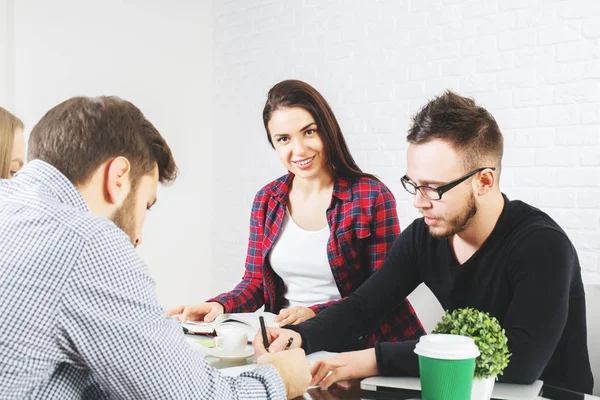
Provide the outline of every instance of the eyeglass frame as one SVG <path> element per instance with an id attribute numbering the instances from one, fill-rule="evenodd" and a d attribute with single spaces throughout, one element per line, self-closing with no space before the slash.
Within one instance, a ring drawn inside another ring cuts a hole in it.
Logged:
<path id="1" fill-rule="evenodd" d="M 437 201 L 442 199 L 442 195 L 445 193 L 476 174 L 487 169 L 496 170 L 496 167 L 483 167 L 475 170 L 459 178 L 448 183 L 435 188 L 431 186 L 426 185 L 422 185 L 418 186 L 411 182 L 406 174 L 400 179 L 403 187 L 409 194 L 416 195 L 418 190 L 423 197 L 429 200 L 433 201 Z M 427 188 L 433 190 L 438 193 L 439 197 L 438 199 L 433 199 L 425 195 L 421 189 L 422 188 Z M 414 189 L 414 193 L 410 192 L 406 185 L 408 184 Z"/>

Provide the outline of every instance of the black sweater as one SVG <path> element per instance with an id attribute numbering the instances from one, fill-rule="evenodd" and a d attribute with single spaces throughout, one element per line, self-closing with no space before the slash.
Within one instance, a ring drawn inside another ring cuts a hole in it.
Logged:
<path id="1" fill-rule="evenodd" d="M 593 381 L 587 347 L 585 299 L 579 262 L 575 249 L 562 229 L 545 213 L 520 201 L 510 201 L 504 196 L 505 206 L 494 229 L 482 247 L 467 261 L 460 266 L 447 239 L 434 239 L 422 219 L 416 220 L 403 232 L 394 244 L 380 270 L 345 300 L 330 307 L 306 322 L 292 328 L 302 334 L 303 346 L 307 353 L 322 350 L 340 350 L 345 339 L 351 340 L 370 330 L 382 316 L 424 281 L 446 310 L 473 307 L 497 318 L 506 332 L 509 350 L 512 354 L 509 364 L 499 378 L 501 382 L 530 383 L 539 378 L 548 384 L 586 393 L 592 393 Z M 413 351 L 416 341 L 407 341 L 399 343 L 376 343 L 375 350 L 380 375 L 418 375 L 418 360 Z"/>

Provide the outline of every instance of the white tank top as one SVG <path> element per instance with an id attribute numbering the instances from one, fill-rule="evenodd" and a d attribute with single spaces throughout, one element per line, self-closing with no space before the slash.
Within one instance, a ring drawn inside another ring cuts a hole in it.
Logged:
<path id="1" fill-rule="evenodd" d="M 281 231 L 268 257 L 272 268 L 283 280 L 287 288 L 286 298 L 289 302 L 289 306 L 303 306 L 307 307 L 320 303 L 342 299 L 334 279 L 327 255 L 327 245 L 330 234 L 329 226 L 317 231 L 307 231 L 296 225 L 287 210 L 283 221 Z"/>

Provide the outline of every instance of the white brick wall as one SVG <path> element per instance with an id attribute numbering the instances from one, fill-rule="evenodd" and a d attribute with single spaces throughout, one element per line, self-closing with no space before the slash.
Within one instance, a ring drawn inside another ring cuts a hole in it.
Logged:
<path id="1" fill-rule="evenodd" d="M 313 1 L 235 0 L 214 2 L 214 170 L 219 178 L 213 184 L 216 211 L 211 221 L 213 229 L 215 290 L 226 290 L 236 283 L 242 274 L 247 240 L 249 211 L 254 194 L 263 185 L 284 172 L 274 152 L 268 146 L 260 115 L 269 87 L 284 78 L 298 78 L 313 84 L 330 101 L 357 161 L 364 170 L 379 175 L 396 195 L 402 228 L 407 226 L 417 215 L 408 196 L 398 183 L 405 170 L 405 138 L 410 116 L 430 98 L 447 88 L 473 96 L 495 116 L 505 135 L 506 148 L 502 187 L 509 197 L 524 200 L 546 211 L 564 227 L 578 250 L 587 283 L 600 281 L 600 0 L 472 0 Z"/>

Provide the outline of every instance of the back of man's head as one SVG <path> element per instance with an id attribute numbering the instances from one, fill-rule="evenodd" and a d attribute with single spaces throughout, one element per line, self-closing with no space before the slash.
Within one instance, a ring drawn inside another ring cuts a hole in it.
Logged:
<path id="1" fill-rule="evenodd" d="M 493 116 L 484 108 L 477 105 L 473 99 L 461 96 L 449 90 L 433 99 L 417 112 L 412 121 L 407 140 L 411 144 L 423 144 L 436 139 L 447 141 L 461 156 L 465 165 L 465 170 L 483 167 L 496 167 L 499 173 L 503 152 L 503 137 Z"/>
<path id="2" fill-rule="evenodd" d="M 56 106 L 46 113 L 33 129 L 29 138 L 28 155 L 29 160 L 39 159 L 52 165 L 62 173 L 75 185 L 86 184 L 98 167 L 108 160 L 121 156 L 127 158 L 131 165 L 131 184 L 135 186 L 139 178 L 151 172 L 157 164 L 160 183 L 168 183 L 175 180 L 177 173 L 177 167 L 169 147 L 164 139 L 157 130 L 132 103 L 113 96 L 109 97 L 74 97 Z"/>

